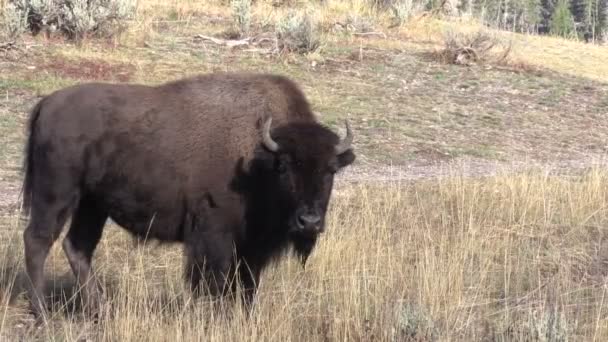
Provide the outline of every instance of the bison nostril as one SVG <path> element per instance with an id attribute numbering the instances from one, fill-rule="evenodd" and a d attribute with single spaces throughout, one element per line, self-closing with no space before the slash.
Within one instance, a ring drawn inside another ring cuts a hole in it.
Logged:
<path id="1" fill-rule="evenodd" d="M 296 219 L 296 221 L 298 228 L 302 229 L 304 228 L 306 224 L 303 220 L 301 216 L 297 216 Z"/>
<path id="2" fill-rule="evenodd" d="M 314 225 L 320 222 L 320 217 L 319 215 L 311 214 L 306 214 L 302 215 L 299 215 L 297 218 L 298 225 L 300 228 L 304 228 L 308 226 Z"/>

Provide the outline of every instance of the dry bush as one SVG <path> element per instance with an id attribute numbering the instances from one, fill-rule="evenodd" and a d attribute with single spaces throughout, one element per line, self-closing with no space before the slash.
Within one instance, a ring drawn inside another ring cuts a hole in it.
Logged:
<path id="1" fill-rule="evenodd" d="M 438 58 L 445 63 L 461 65 L 469 65 L 483 63 L 502 63 L 506 61 L 511 51 L 512 46 L 510 42 L 506 44 L 497 35 L 483 29 L 471 33 L 449 30 L 443 35 L 444 49 L 437 53 Z"/>
<path id="2" fill-rule="evenodd" d="M 94 264 L 108 296 L 102 321 L 97 325 L 84 321 L 71 301 L 73 277 L 58 243 L 54 248 L 47 264 L 50 291 L 54 289 L 56 312 L 49 325 L 39 330 L 20 327 L 26 303 L 21 296 L 9 303 L 21 290 L 18 282 L 22 257 L 21 229 L 14 215 L 0 217 L 0 256 L 15 256 L 0 259 L 1 277 L 0 301 L 5 305 L 0 321 L 0 340 L 187 341 L 201 339 L 212 341 L 495 341 L 602 341 L 608 339 L 607 281 L 608 241 L 608 171 L 591 170 L 581 177 L 569 178 L 538 172 L 473 179 L 458 175 L 415 183 L 337 184 L 328 219 L 328 229 L 304 270 L 296 259 L 289 258 L 268 269 L 262 277 L 258 307 L 248 321 L 239 307 L 228 311 L 230 318 L 222 317 L 205 298 L 193 303 L 181 279 L 182 262 L 180 246 L 152 244 L 136 249 L 127 234 L 115 227 L 108 227 L 95 256 Z"/>
<path id="3" fill-rule="evenodd" d="M 279 49 L 285 51 L 302 53 L 313 52 L 317 50 L 321 44 L 321 40 L 318 23 L 314 15 L 308 11 L 291 11 L 277 21 L 275 30 L 277 38 L 277 42 Z"/>
<path id="4" fill-rule="evenodd" d="M 374 25 L 374 19 L 369 16 L 365 16 L 354 14 L 349 14 L 346 18 L 344 22 L 339 24 L 343 26 L 347 31 L 352 32 L 362 33 L 371 32 L 375 30 Z"/>

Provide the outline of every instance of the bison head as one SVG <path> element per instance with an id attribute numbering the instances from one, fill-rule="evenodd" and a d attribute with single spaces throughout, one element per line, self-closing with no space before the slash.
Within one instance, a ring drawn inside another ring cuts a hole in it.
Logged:
<path id="1" fill-rule="evenodd" d="M 295 249 L 305 262 L 315 244 L 317 235 L 324 231 L 326 213 L 333 185 L 334 176 L 338 171 L 352 163 L 356 158 L 351 146 L 353 135 L 348 122 L 346 122 L 346 137 L 342 140 L 331 130 L 317 123 L 293 123 L 279 126 L 271 131 L 271 117 L 263 125 L 263 144 L 267 158 L 265 174 L 269 175 L 268 180 L 272 184 L 267 188 L 272 194 L 275 209 L 280 211 L 285 226 Z"/>

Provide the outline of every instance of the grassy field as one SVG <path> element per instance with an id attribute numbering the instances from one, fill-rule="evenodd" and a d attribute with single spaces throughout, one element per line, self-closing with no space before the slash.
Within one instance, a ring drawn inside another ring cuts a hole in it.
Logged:
<path id="1" fill-rule="evenodd" d="M 230 319 L 213 315 L 208 301 L 192 302 L 181 283 L 181 255 L 178 246 L 157 248 L 149 246 L 133 249 L 131 239 L 117 227 L 109 227 L 97 253 L 95 262 L 109 299 L 104 311 L 107 318 L 95 325 L 83 319 L 71 300 L 74 282 L 60 248 L 55 248 L 47 266 L 50 272 L 48 286 L 56 311 L 48 326 L 38 330 L 23 322 L 26 312 L 22 298 L 21 239 L 14 215 L 3 216 L 0 252 L 3 257 L 1 339 L 140 341 L 200 340 L 221 341 L 453 341 L 603 341 L 608 335 L 607 285 L 608 242 L 606 235 L 608 192 L 605 186 L 608 176 L 605 171 L 591 170 L 580 178 L 569 179 L 534 171 L 518 175 L 501 175 L 486 179 L 473 179 L 455 176 L 410 184 L 394 182 L 381 185 L 360 184 L 339 188 L 332 206 L 329 229 L 306 269 L 302 270 L 297 261 L 290 259 L 269 270 L 263 278 L 257 311 L 247 321 L 237 307 Z"/>
<path id="2" fill-rule="evenodd" d="M 315 6 L 323 43 L 320 50 L 308 54 L 272 53 L 273 44 L 259 39 L 272 36 L 273 25 L 290 7 L 301 8 L 302 4 L 278 7 L 261 0 L 252 7 L 252 36 L 262 43 L 232 48 L 211 42 L 200 36 L 223 37 L 232 22 L 230 7 L 206 2 L 141 0 L 137 15 L 124 35 L 110 41 L 89 40 L 77 45 L 55 37 L 23 36 L 16 48 L 0 52 L 0 309 L 0 341 L 32 340 L 85 341 L 161 341 L 186 340 L 241 341 L 608 341 L 608 211 L 608 172 L 601 168 L 608 145 L 608 48 L 544 37 L 496 33 L 501 41 L 513 44 L 508 61 L 467 67 L 442 63 L 434 55 L 442 47 L 445 32 L 478 30 L 470 20 L 415 18 L 402 27 L 389 28 L 389 18 L 372 12 L 364 2 L 327 1 L 324 7 Z M 241 70 L 272 72 L 290 76 L 301 84 L 323 122 L 341 132 L 343 118 L 348 117 L 355 131 L 356 165 L 339 179 L 331 209 L 328 230 L 305 270 L 289 258 L 264 273 L 258 310 L 246 321 L 239 307 L 229 310 L 230 318 L 216 316 L 205 299 L 193 303 L 181 280 L 182 262 L 180 246 L 133 246 L 133 241 L 117 226 L 108 227 L 93 262 L 109 298 L 99 325 L 83 319 L 74 299 L 74 279 L 58 243 L 47 261 L 48 291 L 56 310 L 47 325 L 37 329 L 28 319 L 23 289 L 22 229 L 25 223 L 19 219 L 19 183 L 26 114 L 38 97 L 67 85 L 90 81 L 133 82 L 155 84 L 198 73 Z M 345 22 L 372 34 L 360 35 L 340 29 Z M 562 173 L 549 172 L 548 165 L 557 166 Z"/>

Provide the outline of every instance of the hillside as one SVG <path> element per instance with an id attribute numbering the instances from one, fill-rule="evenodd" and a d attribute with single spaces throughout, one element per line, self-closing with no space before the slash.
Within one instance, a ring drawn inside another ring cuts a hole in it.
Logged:
<path id="1" fill-rule="evenodd" d="M 301 84 L 324 122 L 338 129 L 343 118 L 351 119 L 357 138 L 357 148 L 362 154 L 358 165 L 417 165 L 468 157 L 486 161 L 517 162 L 527 161 L 590 160 L 605 154 L 607 131 L 603 116 L 608 110 L 608 48 L 554 38 L 497 33 L 500 40 L 513 44 L 507 65 L 483 65 L 467 67 L 442 63 L 431 52 L 441 50 L 445 31 L 471 31 L 480 29 L 468 23 L 417 19 L 408 26 L 395 29 L 377 28 L 383 35 L 358 35 L 329 30 L 321 49 L 309 55 L 269 53 L 273 45 L 266 43 L 229 48 L 196 37 L 221 36 L 232 21 L 225 9 L 214 8 L 219 13 L 197 16 L 189 20 L 170 20 L 153 16 L 134 29 L 119 45 L 89 41 L 78 47 L 58 39 L 29 38 L 15 49 L 4 52 L 0 88 L 4 94 L 0 108 L 2 145 L 0 157 L 6 166 L 1 175 L 4 182 L 16 180 L 22 134 L 21 127 L 25 114 L 39 96 L 66 85 L 89 81 L 137 82 L 155 84 L 196 73 L 244 70 L 281 73 L 294 78 Z M 338 15 L 323 19 L 326 26 L 345 21 Z M 252 37 L 267 37 L 273 33 L 258 27 Z"/>

